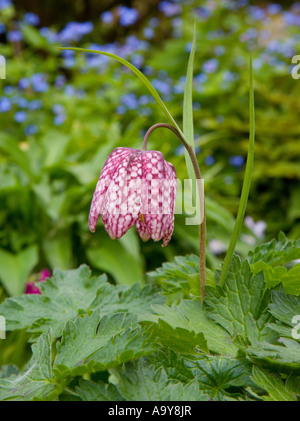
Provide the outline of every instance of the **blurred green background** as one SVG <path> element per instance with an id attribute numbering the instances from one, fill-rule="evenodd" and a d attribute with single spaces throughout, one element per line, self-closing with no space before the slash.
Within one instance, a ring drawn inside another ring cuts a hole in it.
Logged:
<path id="1" fill-rule="evenodd" d="M 204 177 L 207 201 L 208 267 L 217 267 L 223 257 L 232 232 L 243 178 L 248 142 L 248 73 L 249 51 L 253 52 L 256 112 L 256 152 L 253 181 L 243 232 L 237 250 L 243 255 L 256 244 L 276 236 L 281 229 L 292 238 L 299 238 L 300 226 L 299 106 L 300 82 L 291 77 L 291 58 L 300 51 L 300 4 L 291 2 L 194 0 L 188 1 L 62 1 L 0 0 L 0 52 L 6 59 L 6 79 L 0 80 L 0 281 L 2 287 L 2 297 L 24 293 L 27 282 L 38 279 L 41 269 L 73 268 L 84 262 L 89 264 L 95 272 L 107 272 L 112 282 L 131 284 L 145 280 L 145 273 L 178 255 L 198 252 L 198 227 L 185 225 L 185 215 L 176 215 L 174 235 L 168 247 L 163 248 L 152 242 L 142 243 L 133 227 L 121 240 L 111 241 L 99 220 L 95 235 L 88 231 L 88 214 L 93 192 L 102 167 L 109 153 L 117 146 L 140 148 L 144 133 L 152 124 L 165 121 L 165 117 L 138 79 L 124 67 L 103 56 L 58 50 L 57 46 L 76 46 L 108 51 L 127 59 L 147 75 L 181 126 L 184 82 L 192 37 L 193 21 L 197 22 L 197 47 L 194 77 L 195 140 L 198 160 Z M 166 159 L 175 165 L 179 179 L 187 178 L 183 149 L 174 135 L 164 130 L 152 134 L 148 148 L 162 151 Z"/>

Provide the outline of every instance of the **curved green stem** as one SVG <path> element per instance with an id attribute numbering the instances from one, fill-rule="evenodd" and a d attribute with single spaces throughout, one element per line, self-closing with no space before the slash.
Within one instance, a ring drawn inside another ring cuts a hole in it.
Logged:
<path id="1" fill-rule="evenodd" d="M 200 202 L 200 204 L 202 200 L 204 211 L 202 217 L 202 221 L 200 225 L 200 243 L 199 254 L 200 266 L 199 270 L 200 276 L 200 285 L 201 301 L 203 302 L 205 295 L 206 273 L 206 221 L 205 202 L 205 198 L 201 183 L 197 183 Z M 155 129 L 160 128 L 166 128 L 170 130 L 177 136 L 184 146 L 189 154 L 196 177 L 197 180 L 202 180 L 202 178 L 195 152 L 192 146 L 186 142 L 186 140 L 182 137 L 180 132 L 173 126 L 166 123 L 157 123 L 149 128 L 145 135 L 142 147 L 143 150 L 147 150 L 147 143 L 150 135 Z"/>
<path id="2" fill-rule="evenodd" d="M 226 278 L 227 274 L 235 248 L 242 226 L 245 214 L 250 189 L 254 158 L 255 127 L 255 117 L 254 98 L 253 79 L 252 58 L 250 55 L 249 97 L 250 122 L 249 143 L 247 161 L 243 185 L 241 195 L 239 207 L 235 224 L 233 232 L 227 252 L 225 258 L 223 268 L 220 279 L 220 285 L 223 286 Z"/>

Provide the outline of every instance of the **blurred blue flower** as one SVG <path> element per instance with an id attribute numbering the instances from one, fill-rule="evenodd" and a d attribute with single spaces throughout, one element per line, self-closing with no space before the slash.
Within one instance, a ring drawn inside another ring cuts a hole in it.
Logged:
<path id="1" fill-rule="evenodd" d="M 38 26 L 40 22 L 40 20 L 39 16 L 34 13 L 30 12 L 26 12 L 28 13 L 25 13 L 23 18 L 26 23 L 33 26 Z"/>
<path id="2" fill-rule="evenodd" d="M 11 6 L 12 6 L 12 4 L 11 0 L 0 0 L 0 10 L 3 10 Z"/>
<path id="3" fill-rule="evenodd" d="M 8 85 L 4 87 L 3 91 L 5 94 L 6 95 L 11 95 L 15 92 L 15 88 L 12 86 Z"/>
<path id="4" fill-rule="evenodd" d="M 171 93 L 171 86 L 168 82 L 157 79 L 153 79 L 152 82 L 152 84 L 154 87 L 156 89 L 162 94 L 166 96 L 169 96 Z"/>
<path id="5" fill-rule="evenodd" d="M 21 78 L 19 81 L 18 85 L 20 89 L 27 89 L 30 85 L 30 81 L 29 79 L 24 77 L 25 78 Z"/>
<path id="6" fill-rule="evenodd" d="M 230 71 L 224 71 L 223 75 L 223 79 L 225 82 L 229 82 L 234 81 L 238 78 L 238 75 Z"/>
<path id="7" fill-rule="evenodd" d="M 153 38 L 155 33 L 153 28 L 151 27 L 145 27 L 143 31 L 143 33 L 145 37 L 145 38 L 150 39 L 152 39 Z"/>
<path id="8" fill-rule="evenodd" d="M 74 86 L 70 85 L 66 85 L 64 91 L 64 93 L 68 96 L 74 96 L 76 93 L 76 88 L 75 90 Z"/>
<path id="9" fill-rule="evenodd" d="M 207 156 L 205 159 L 205 164 L 209 166 L 213 165 L 215 162 L 215 158 L 212 156 Z"/>
<path id="10" fill-rule="evenodd" d="M 18 98 L 15 98 L 13 102 L 20 108 L 27 108 L 28 102 L 29 101 L 25 98 L 21 97 L 16 97 Z"/>
<path id="11" fill-rule="evenodd" d="M 27 113 L 24 111 L 17 111 L 14 115 L 14 120 L 19 123 L 20 123 L 24 122 L 27 118 Z"/>
<path id="12" fill-rule="evenodd" d="M 179 147 L 175 149 L 174 153 L 176 154 L 174 155 L 180 156 L 184 155 L 184 151 L 185 149 L 183 145 L 180 145 Z"/>
<path id="13" fill-rule="evenodd" d="M 57 114 L 54 118 L 54 120 L 53 121 L 56 126 L 60 126 L 61 125 L 65 122 L 66 118 L 67 117 L 63 114 Z"/>
<path id="14" fill-rule="evenodd" d="M 143 66 L 144 62 L 144 57 L 142 55 L 138 54 L 133 54 L 135 55 L 132 55 L 131 59 L 131 63 L 136 67 L 139 69 Z"/>
<path id="15" fill-rule="evenodd" d="M 203 73 L 200 73 L 194 77 L 194 82 L 197 84 L 201 84 L 207 81 L 207 75 Z"/>
<path id="16" fill-rule="evenodd" d="M 126 6 L 119 6 L 118 9 L 119 18 L 119 22 L 121 26 L 129 26 L 134 24 L 137 20 L 139 16 L 139 12 L 136 9 L 130 8 Z"/>
<path id="17" fill-rule="evenodd" d="M 174 93 L 179 94 L 183 93 L 185 88 L 186 77 L 185 76 L 181 76 L 177 84 L 176 83 L 173 89 Z"/>
<path id="18" fill-rule="evenodd" d="M 181 13 L 181 7 L 179 4 L 175 4 L 169 1 L 161 1 L 158 6 L 158 10 L 164 13 L 167 17 L 171 17 L 173 16 Z"/>
<path id="19" fill-rule="evenodd" d="M 20 42 L 23 38 L 23 37 L 22 33 L 18 30 L 10 30 L 7 35 L 7 39 L 11 42 Z"/>
<path id="20" fill-rule="evenodd" d="M 229 164 L 237 168 L 241 168 L 239 167 L 243 166 L 244 162 L 245 162 L 243 157 L 238 155 L 234 156 L 231 156 L 229 159 Z"/>
<path id="21" fill-rule="evenodd" d="M 113 22 L 114 18 L 114 16 L 112 12 L 110 11 L 106 11 L 101 14 L 100 18 L 103 23 L 109 24 Z"/>
<path id="22" fill-rule="evenodd" d="M 144 106 L 142 105 L 147 105 L 150 101 L 151 103 L 152 97 L 149 96 L 145 94 L 143 95 L 141 95 L 138 100 L 138 104 Z"/>
<path id="23" fill-rule="evenodd" d="M 43 107 L 43 104 L 41 100 L 37 99 L 35 100 L 33 100 L 28 103 L 28 110 L 33 111 L 40 109 Z"/>
<path id="24" fill-rule="evenodd" d="M 40 73 L 36 73 L 31 76 L 31 79 L 33 90 L 36 92 L 42 93 L 48 91 L 49 87 L 49 85 L 46 80 L 46 76 L 45 75 Z"/>
<path id="25" fill-rule="evenodd" d="M 249 6 L 248 11 L 248 12 L 253 19 L 256 20 L 263 20 L 265 17 L 265 11 L 261 8 L 257 6 Z"/>
<path id="26" fill-rule="evenodd" d="M 63 42 L 80 41 L 84 35 L 91 33 L 94 27 L 92 22 L 87 21 L 87 22 L 82 23 L 76 22 L 69 22 L 65 27 L 58 35 L 60 41 Z"/>
<path id="27" fill-rule="evenodd" d="M 27 126 L 24 129 L 24 134 L 27 136 L 36 134 L 38 132 L 38 128 L 35 124 L 31 124 Z"/>
<path id="28" fill-rule="evenodd" d="M 4 97 L 0 97 L 0 113 L 6 112 L 11 110 L 11 102 L 8 98 Z"/>
<path id="29" fill-rule="evenodd" d="M 49 28 L 45 27 L 44 27 L 39 30 L 41 36 L 47 39 L 48 42 L 53 43 L 58 42 L 58 34 L 53 30 Z"/>
<path id="30" fill-rule="evenodd" d="M 272 3 L 267 6 L 267 13 L 272 14 L 270 15 L 274 15 L 280 13 L 282 9 L 282 6 L 278 4 L 274 3 Z"/>
<path id="31" fill-rule="evenodd" d="M 159 19 L 156 17 L 154 17 L 150 19 L 148 23 L 148 25 L 152 28 L 156 28 L 159 24 Z"/>
<path id="32" fill-rule="evenodd" d="M 212 11 L 210 10 L 206 7 L 200 7 L 202 6 L 198 7 L 197 7 L 194 9 L 196 13 L 200 18 L 203 21 L 208 19 L 211 15 Z"/>
<path id="33" fill-rule="evenodd" d="M 4 34 L 6 30 L 6 28 L 4 24 L 2 23 L 0 23 L 0 34 Z"/>
<path id="34" fill-rule="evenodd" d="M 214 59 L 210 59 L 204 62 L 202 66 L 202 70 L 206 73 L 213 73 L 217 70 L 219 62 L 218 61 L 216 58 L 212 58 Z"/>
<path id="35" fill-rule="evenodd" d="M 65 109 L 64 110 L 64 106 L 61 104 L 54 104 L 52 107 L 52 112 L 55 114 L 63 114 Z"/>
<path id="36" fill-rule="evenodd" d="M 122 115 L 126 113 L 126 107 L 123 105 L 119 105 L 116 110 L 116 113 Z"/>
<path id="37" fill-rule="evenodd" d="M 214 50 L 214 54 L 217 56 L 222 56 L 225 52 L 226 51 L 224 46 L 220 45 L 216 46 Z"/>
<path id="38" fill-rule="evenodd" d="M 135 94 L 131 93 L 127 93 L 129 94 L 126 94 L 121 97 L 121 101 L 123 105 L 129 109 L 136 109 L 138 106 L 138 100 Z"/>
<path id="39" fill-rule="evenodd" d="M 58 87 L 62 87 L 66 82 L 66 77 L 63 75 L 58 75 L 55 79 L 55 86 Z"/>

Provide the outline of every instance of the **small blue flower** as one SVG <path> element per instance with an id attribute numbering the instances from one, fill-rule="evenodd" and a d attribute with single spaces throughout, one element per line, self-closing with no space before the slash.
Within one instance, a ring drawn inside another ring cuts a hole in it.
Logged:
<path id="1" fill-rule="evenodd" d="M 267 7 L 267 12 L 272 15 L 274 15 L 280 13 L 282 9 L 282 6 L 278 4 L 272 3 L 274 4 L 269 4 Z"/>
<path id="2" fill-rule="evenodd" d="M 242 156 L 236 155 L 237 156 L 233 156 L 229 158 L 229 164 L 237 168 L 239 168 L 244 165 L 244 161 L 245 162 L 243 157 Z"/>
<path id="3" fill-rule="evenodd" d="M 66 82 L 66 77 L 63 75 L 58 75 L 55 80 L 55 85 L 56 87 L 60 87 L 64 86 L 64 85 Z"/>
<path id="4" fill-rule="evenodd" d="M 0 10 L 3 10 L 7 8 L 12 6 L 11 0 L 0 0 Z"/>
<path id="5" fill-rule="evenodd" d="M 31 124 L 27 126 L 24 129 L 24 134 L 27 136 L 36 134 L 38 132 L 38 128 L 35 124 Z"/>
<path id="6" fill-rule="evenodd" d="M 0 34 L 4 34 L 6 30 L 6 28 L 4 24 L 2 23 L 0 23 Z"/>
<path id="7" fill-rule="evenodd" d="M 155 17 L 154 17 L 150 19 L 148 23 L 151 28 L 156 28 L 159 24 L 159 19 Z"/>
<path id="8" fill-rule="evenodd" d="M 114 16 L 112 12 L 110 11 L 106 11 L 102 13 L 100 18 L 103 23 L 109 24 L 113 22 L 114 18 Z"/>
<path id="9" fill-rule="evenodd" d="M 28 100 L 25 98 L 21 97 L 14 99 L 14 103 L 20 108 L 27 108 L 28 104 Z"/>
<path id="10" fill-rule="evenodd" d="M 24 22 L 25 22 L 30 25 L 34 26 L 38 26 L 40 22 L 39 16 L 34 13 L 30 12 L 26 12 L 28 13 L 25 13 L 23 19 L 24 17 Z"/>
<path id="11" fill-rule="evenodd" d="M 45 27 L 42 27 L 39 32 L 42 37 L 46 38 L 49 43 L 53 43 L 58 42 L 58 34 L 53 30 L 49 28 Z"/>
<path id="12" fill-rule="evenodd" d="M 205 73 L 213 73 L 217 70 L 218 66 L 219 63 L 217 59 L 213 58 L 213 59 L 208 60 L 204 62 L 202 68 Z"/>
<path id="13" fill-rule="evenodd" d="M 67 117 L 63 114 L 59 114 L 55 116 L 53 121 L 56 126 L 60 126 L 61 125 L 65 122 L 66 118 Z"/>
<path id="14" fill-rule="evenodd" d="M 15 92 L 15 88 L 12 86 L 8 85 L 6 86 L 5 86 L 3 90 L 6 96 L 7 95 L 11 95 Z"/>
<path id="15" fill-rule="evenodd" d="M 49 87 L 49 85 L 46 80 L 46 76 L 45 75 L 40 73 L 36 73 L 31 76 L 31 80 L 33 88 L 34 91 L 37 92 L 42 93 L 48 91 Z"/>
<path id="16" fill-rule="evenodd" d="M 165 81 L 157 79 L 153 79 L 152 82 L 152 84 L 154 87 L 156 89 L 162 94 L 166 96 L 169 96 L 171 93 L 171 89 L 172 89 L 169 83 Z"/>
<path id="17" fill-rule="evenodd" d="M 24 77 L 25 78 L 22 78 L 20 79 L 18 84 L 20 89 L 26 89 L 30 86 L 30 82 L 29 79 Z"/>
<path id="18" fill-rule="evenodd" d="M 54 106 L 53 104 L 52 111 L 55 114 L 63 114 L 64 112 L 64 106 L 60 104 L 55 104 Z"/>
<path id="19" fill-rule="evenodd" d="M 116 110 L 116 112 L 117 114 L 122 115 L 126 113 L 126 107 L 123 105 L 119 105 Z"/>
<path id="20" fill-rule="evenodd" d="M 174 155 L 180 156 L 184 155 L 184 153 L 185 149 L 183 145 L 180 145 L 179 147 L 175 149 L 174 153 L 176 154 Z"/>
<path id="21" fill-rule="evenodd" d="M 119 21 L 120 25 L 125 27 L 128 26 L 132 25 L 138 20 L 139 16 L 139 12 L 135 9 L 124 6 L 120 6 L 118 7 Z"/>
<path id="22" fill-rule="evenodd" d="M 0 113 L 6 112 L 11 110 L 11 103 L 9 99 L 5 97 L 0 97 Z"/>
<path id="23" fill-rule="evenodd" d="M 23 37 L 22 33 L 18 30 L 10 30 L 7 35 L 7 39 L 11 42 L 20 42 L 23 38 Z"/>
<path id="24" fill-rule="evenodd" d="M 224 46 L 220 45 L 219 45 L 215 47 L 214 52 L 216 56 L 222 56 L 225 52 L 226 51 Z"/>
<path id="25" fill-rule="evenodd" d="M 159 11 L 163 12 L 167 17 L 171 17 L 173 16 L 181 13 L 181 6 L 170 2 L 171 1 L 161 1 L 158 6 Z"/>
<path id="26" fill-rule="evenodd" d="M 153 28 L 149 27 L 145 27 L 147 28 L 144 28 L 143 33 L 145 37 L 145 38 L 150 39 L 152 39 L 153 38 L 155 33 Z"/>
<path id="27" fill-rule="evenodd" d="M 27 113 L 24 111 L 17 111 L 14 116 L 14 120 L 19 123 L 20 123 L 24 122 L 27 118 Z"/>
<path id="28" fill-rule="evenodd" d="M 33 111 L 40 109 L 43 107 L 43 104 L 41 100 L 35 99 L 37 100 L 33 100 L 28 103 L 28 110 Z"/>
<path id="29" fill-rule="evenodd" d="M 205 159 L 205 164 L 209 166 L 213 165 L 215 162 L 215 158 L 212 156 L 207 156 Z"/>
<path id="30" fill-rule="evenodd" d="M 129 109 L 131 109 L 132 110 L 137 108 L 138 106 L 138 100 L 135 94 L 131 93 L 130 93 L 123 95 L 121 99 L 122 104 Z"/>
<path id="31" fill-rule="evenodd" d="M 88 21 L 88 22 L 81 23 L 77 22 L 69 22 L 65 27 L 58 35 L 61 42 L 80 41 L 84 35 L 89 34 L 93 29 L 93 23 Z"/>

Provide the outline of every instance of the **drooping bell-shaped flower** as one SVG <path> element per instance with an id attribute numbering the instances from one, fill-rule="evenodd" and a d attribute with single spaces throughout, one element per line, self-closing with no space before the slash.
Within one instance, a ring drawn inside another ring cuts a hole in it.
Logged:
<path id="1" fill-rule="evenodd" d="M 151 238 L 155 241 L 163 240 L 163 247 L 169 243 L 174 229 L 174 212 L 177 182 L 175 169 L 172 164 L 164 160 L 163 153 L 156 151 L 144 151 L 130 148 L 120 147 L 112 151 L 107 160 L 100 175 L 92 200 L 89 217 L 89 229 L 94 233 L 100 213 L 105 228 L 112 239 L 120 238 L 135 224 L 141 238 L 146 241 Z"/>

